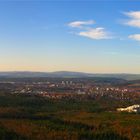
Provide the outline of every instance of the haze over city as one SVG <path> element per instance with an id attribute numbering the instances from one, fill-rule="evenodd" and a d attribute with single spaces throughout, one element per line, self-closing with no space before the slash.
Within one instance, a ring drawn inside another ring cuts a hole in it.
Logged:
<path id="1" fill-rule="evenodd" d="M 108 0 L 96 1 L 92 0 L 88 1 L 21 1 L 15 0 L 17 1 L 0 1 L 0 71 L 42 71 L 46 72 L 57 71 L 75 71 L 95 73 L 136 73 L 140 74 L 140 5 L 140 1 L 106 1 Z"/>

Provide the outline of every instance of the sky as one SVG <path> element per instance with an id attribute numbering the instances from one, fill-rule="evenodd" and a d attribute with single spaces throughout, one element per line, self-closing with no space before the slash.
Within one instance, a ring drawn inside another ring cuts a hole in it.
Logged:
<path id="1" fill-rule="evenodd" d="M 43 1 L 35 0 L 0 0 L 0 71 L 41 71 L 45 72 L 58 71 L 74 71 L 96 73 L 140 73 L 140 1 L 136 0 L 76 0 L 58 0 L 54 1 L 42 0 Z"/>

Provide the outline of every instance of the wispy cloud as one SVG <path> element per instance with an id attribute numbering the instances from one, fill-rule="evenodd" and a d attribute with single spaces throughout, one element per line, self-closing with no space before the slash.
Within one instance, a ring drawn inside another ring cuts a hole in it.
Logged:
<path id="1" fill-rule="evenodd" d="M 134 27 L 140 28 L 140 11 L 131 11 L 127 12 L 123 12 L 124 15 L 128 17 L 128 19 L 123 22 L 123 24 Z M 133 40 L 140 41 L 140 34 L 131 34 L 133 35 L 129 35 L 128 38 Z"/>
<path id="2" fill-rule="evenodd" d="M 81 36 L 96 40 L 105 39 L 109 39 L 113 38 L 108 34 L 110 33 L 106 31 L 103 27 L 99 27 L 93 28 L 88 25 L 92 25 L 96 23 L 95 22 L 94 20 L 89 20 L 87 21 L 74 21 L 68 24 L 68 26 L 75 28 L 80 28 L 81 31 L 80 31 L 74 34 Z"/>
<path id="3" fill-rule="evenodd" d="M 127 25 L 140 28 L 140 11 L 131 11 L 129 12 L 123 12 L 123 14 L 127 16 L 129 19 L 128 19 L 123 22 L 126 26 Z"/>
<path id="4" fill-rule="evenodd" d="M 93 20 L 90 20 L 86 21 L 74 21 L 69 23 L 68 25 L 71 27 L 81 28 L 82 27 L 85 25 L 91 25 L 95 24 L 95 21 Z"/>
<path id="5" fill-rule="evenodd" d="M 132 34 L 134 35 L 129 35 L 129 38 L 137 41 L 140 41 L 140 34 Z"/>
<path id="6" fill-rule="evenodd" d="M 136 19 L 140 19 L 140 11 L 132 11 L 128 12 L 125 12 L 123 13 L 129 17 Z"/>
<path id="7" fill-rule="evenodd" d="M 99 40 L 102 39 L 107 39 L 112 38 L 108 35 L 110 34 L 106 31 L 105 30 L 104 28 L 100 27 L 101 28 L 97 27 L 99 28 L 92 28 L 86 31 L 82 31 L 78 33 L 78 35 L 86 37 L 93 39 Z"/>

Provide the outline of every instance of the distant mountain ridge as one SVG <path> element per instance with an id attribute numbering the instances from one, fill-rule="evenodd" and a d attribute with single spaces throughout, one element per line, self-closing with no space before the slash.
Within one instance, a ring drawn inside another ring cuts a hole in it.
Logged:
<path id="1" fill-rule="evenodd" d="M 127 80 L 140 80 L 140 74 L 114 74 L 116 73 L 112 74 L 99 74 L 79 72 L 62 71 L 50 72 L 40 72 L 24 71 L 13 71 L 11 72 L 0 72 L 0 77 L 15 78 L 20 78 L 24 77 L 22 78 L 29 77 L 55 77 L 59 78 L 57 77 L 64 78 L 79 78 L 94 77 L 102 77 L 106 78 L 104 77 L 113 78 L 119 78 Z"/>

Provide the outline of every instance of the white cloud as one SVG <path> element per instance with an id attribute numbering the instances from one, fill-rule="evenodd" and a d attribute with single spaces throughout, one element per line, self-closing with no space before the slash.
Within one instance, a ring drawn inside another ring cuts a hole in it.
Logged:
<path id="1" fill-rule="evenodd" d="M 79 28 L 83 27 L 85 25 L 91 25 L 95 23 L 95 21 L 93 20 L 90 20 L 86 21 L 74 21 L 68 24 L 70 27 L 74 27 Z"/>
<path id="2" fill-rule="evenodd" d="M 124 22 L 124 24 L 135 27 L 140 28 L 140 11 L 131 11 L 129 12 L 124 12 L 124 14 L 128 17 L 130 18 Z M 128 38 L 133 40 L 140 41 L 140 34 L 131 34 L 133 35 L 129 35 Z"/>
<path id="3" fill-rule="evenodd" d="M 74 34 L 85 37 L 92 39 L 98 40 L 103 39 L 111 39 L 111 36 L 109 34 L 104 28 L 100 27 L 93 28 L 89 25 L 91 25 L 95 24 L 95 21 L 94 20 L 90 20 L 86 21 L 74 21 L 68 24 L 68 26 L 75 28 L 78 28 L 82 31 L 80 31 Z"/>
<path id="4" fill-rule="evenodd" d="M 140 11 L 132 11 L 128 12 L 124 12 L 125 15 L 130 18 L 131 19 L 129 19 L 125 21 L 124 20 L 124 24 L 131 26 L 140 28 Z"/>
<path id="5" fill-rule="evenodd" d="M 126 22 L 127 25 L 140 28 L 140 20 L 131 20 L 129 21 Z"/>
<path id="6" fill-rule="evenodd" d="M 129 38 L 137 41 L 140 41 L 140 34 L 133 34 L 135 35 L 130 35 Z"/>
<path id="7" fill-rule="evenodd" d="M 140 11 L 131 11 L 129 12 L 124 12 L 125 15 L 132 18 L 136 19 L 140 19 Z"/>
<path id="8" fill-rule="evenodd" d="M 88 30 L 79 32 L 78 35 L 86 37 L 97 40 L 104 39 L 108 39 L 112 37 L 110 37 L 108 32 L 106 32 L 104 28 L 100 27 L 101 28 L 92 28 Z"/>

